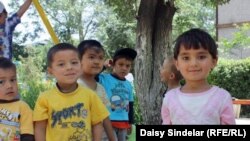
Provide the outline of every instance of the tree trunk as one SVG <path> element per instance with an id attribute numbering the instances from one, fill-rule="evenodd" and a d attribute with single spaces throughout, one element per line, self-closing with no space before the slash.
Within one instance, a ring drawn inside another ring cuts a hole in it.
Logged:
<path id="1" fill-rule="evenodd" d="M 138 97 L 141 112 L 143 120 L 143 124 L 161 124 L 161 117 L 160 113 L 162 101 L 162 94 L 165 88 L 165 87 L 160 81 L 159 68 L 163 61 L 165 56 L 171 53 L 171 38 L 172 22 L 176 9 L 174 6 L 173 1 L 169 1 L 164 4 L 164 0 L 141 0 L 141 1 L 138 13 L 137 38 L 136 49 L 138 53 L 137 59 L 135 61 L 135 81 L 136 93 Z"/>
<path id="2" fill-rule="evenodd" d="M 82 17 L 82 13 L 80 13 L 82 12 L 78 13 L 78 23 L 79 23 L 78 27 L 79 37 L 79 41 L 83 41 L 84 40 L 83 29 Z"/>

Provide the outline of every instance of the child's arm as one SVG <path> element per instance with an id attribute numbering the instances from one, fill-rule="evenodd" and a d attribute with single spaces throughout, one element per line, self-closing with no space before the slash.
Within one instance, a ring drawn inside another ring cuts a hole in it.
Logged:
<path id="1" fill-rule="evenodd" d="M 129 103 L 129 110 L 128 114 L 129 120 L 129 124 L 133 124 L 134 122 L 134 104 L 131 100 Z"/>
<path id="2" fill-rule="evenodd" d="M 220 121 L 222 125 L 232 125 L 236 124 L 235 118 L 234 115 L 233 106 L 232 99 L 229 93 L 228 92 L 228 96 L 229 97 L 225 98 L 225 101 L 223 105 L 222 110 L 220 114 L 220 120 L 222 121 Z"/>
<path id="3" fill-rule="evenodd" d="M 108 137 L 109 141 L 115 141 L 115 138 L 113 128 L 110 120 L 108 116 L 107 118 L 104 119 L 103 124 L 105 131 Z"/>
<path id="4" fill-rule="evenodd" d="M 167 98 L 165 97 L 164 97 L 162 105 L 161 110 L 162 123 L 163 125 L 170 124 L 171 124 L 170 114 L 168 108 L 167 104 L 165 99 Z"/>
<path id="5" fill-rule="evenodd" d="M 92 141 L 101 141 L 103 131 L 103 127 L 102 122 L 100 122 L 94 125 L 92 125 Z M 38 141 L 37 139 L 36 141 Z"/>
<path id="6" fill-rule="evenodd" d="M 18 17 L 20 17 L 21 19 L 22 16 L 27 10 L 31 4 L 32 2 L 32 0 L 26 0 L 20 8 L 17 13 Z"/>
<path id="7" fill-rule="evenodd" d="M 134 124 L 134 104 L 131 100 L 129 103 L 129 110 L 128 114 L 130 127 L 127 129 L 127 134 L 130 135 L 132 131 L 132 124 Z"/>
<path id="8" fill-rule="evenodd" d="M 41 121 L 35 121 L 35 140 L 38 141 L 46 141 L 46 132 L 47 120 L 43 120 Z"/>
<path id="9" fill-rule="evenodd" d="M 32 118 L 32 111 L 28 105 L 28 104 L 25 103 L 20 106 L 21 110 L 20 117 L 20 130 L 21 136 L 20 134 L 21 140 L 19 141 L 32 141 L 36 140 L 34 138 L 34 128 Z"/>

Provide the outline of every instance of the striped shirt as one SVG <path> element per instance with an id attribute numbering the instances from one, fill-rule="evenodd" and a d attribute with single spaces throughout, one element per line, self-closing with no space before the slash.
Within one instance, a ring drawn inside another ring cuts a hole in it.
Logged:
<path id="1" fill-rule="evenodd" d="M 17 24 L 19 24 L 21 22 L 20 18 L 17 14 L 16 12 L 15 14 L 14 14 L 10 17 L 8 17 L 3 25 L 0 25 L 0 56 L 10 59 L 12 59 L 12 42 L 13 32 Z"/>

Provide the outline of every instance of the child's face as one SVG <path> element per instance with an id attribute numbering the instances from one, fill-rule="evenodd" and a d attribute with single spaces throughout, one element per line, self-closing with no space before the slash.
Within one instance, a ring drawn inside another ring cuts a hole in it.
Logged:
<path id="1" fill-rule="evenodd" d="M 98 51 L 93 49 L 90 49 L 86 50 L 82 57 L 81 62 L 82 66 L 82 70 L 83 74 L 92 75 L 94 76 L 101 72 L 103 68 L 104 60 L 104 52 L 100 50 Z"/>
<path id="2" fill-rule="evenodd" d="M 162 82 L 166 82 L 172 77 L 173 77 L 174 74 L 173 73 L 171 70 L 172 65 L 174 65 L 172 61 L 171 63 L 172 60 L 165 59 L 162 66 L 160 68 L 160 77 Z"/>
<path id="3" fill-rule="evenodd" d="M 120 79 L 124 79 L 126 75 L 130 72 L 132 64 L 132 61 L 130 60 L 128 60 L 124 58 L 119 58 L 121 59 L 117 59 L 115 63 L 113 65 L 113 73 L 117 75 Z"/>
<path id="4" fill-rule="evenodd" d="M 76 83 L 77 80 L 81 74 L 81 67 L 80 60 L 78 56 L 78 53 L 72 50 L 62 50 L 64 51 L 60 51 L 54 54 L 53 58 L 53 62 L 52 62 L 50 67 L 48 67 L 48 72 L 54 76 L 57 80 L 57 82 L 61 85 L 70 85 Z"/>
<path id="5" fill-rule="evenodd" d="M 206 80 L 207 76 L 208 76 L 210 71 L 216 66 L 217 62 L 217 57 L 216 59 L 212 58 L 211 54 L 206 50 L 204 48 L 194 49 L 193 48 L 189 49 L 185 49 L 185 47 L 183 46 L 181 46 L 180 51 L 177 57 L 177 60 L 175 61 L 177 69 L 180 70 L 181 73 L 186 81 L 195 81 Z"/>
<path id="6" fill-rule="evenodd" d="M 5 22 L 6 17 L 7 15 L 3 12 L 1 13 L 0 14 L 0 25 L 4 24 Z"/>
<path id="7" fill-rule="evenodd" d="M 16 77 L 16 71 L 12 68 L 8 69 L 0 69 L 0 99 L 5 100 L 12 100 L 17 98 L 18 92 L 18 87 Z"/>

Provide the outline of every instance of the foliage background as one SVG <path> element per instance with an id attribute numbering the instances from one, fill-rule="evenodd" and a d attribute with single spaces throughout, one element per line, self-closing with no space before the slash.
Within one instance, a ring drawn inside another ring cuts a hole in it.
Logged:
<path id="1" fill-rule="evenodd" d="M 57 34 L 62 42 L 69 42 L 76 45 L 82 40 L 91 38 L 100 40 L 104 46 L 108 58 L 110 58 L 115 50 L 115 49 L 123 47 L 135 47 L 137 15 L 140 0 L 131 0 L 127 1 L 121 0 L 57 0 L 51 1 L 47 0 L 45 1 L 40 1 Z M 14 59 L 18 65 L 18 69 L 20 92 L 23 99 L 29 103 L 31 107 L 34 107 L 34 103 L 40 92 L 50 88 L 54 81 L 46 75 L 46 63 L 45 61 L 48 48 L 52 46 L 51 40 L 47 40 L 30 44 L 26 44 L 26 40 L 33 40 L 42 36 L 44 36 L 42 29 L 42 22 L 33 6 L 32 5 L 27 14 L 31 23 L 31 25 L 27 23 L 21 22 L 28 29 L 32 26 L 33 31 L 17 32 L 14 33 Z M 205 29 L 215 37 L 215 7 L 217 0 L 206 0 L 202 1 L 198 0 L 175 0 L 177 11 L 174 17 L 172 36 L 173 40 L 178 35 L 189 28 L 198 27 Z M 240 61 L 231 60 L 229 61 L 221 59 L 218 65 L 211 74 L 209 81 L 226 89 L 235 97 L 240 98 L 249 98 L 249 90 L 245 88 L 249 87 L 249 61 L 245 60 Z M 233 41 L 227 40 L 223 41 L 231 46 L 230 48 L 241 46 L 245 47 L 250 46 L 244 43 L 249 42 L 245 37 L 238 34 Z M 135 109 L 136 123 L 140 124 L 142 120 L 140 113 L 139 102 L 136 96 L 135 98 Z M 10 6 L 13 12 L 14 11 L 19 8 L 23 1 L 11 1 Z M 218 2 L 228 2 L 228 0 L 221 0 Z M 89 10 L 94 8 L 94 11 Z M 227 52 L 228 50 L 223 51 Z"/>
<path id="2" fill-rule="evenodd" d="M 250 99 L 250 88 L 249 90 L 250 82 L 250 57 L 246 59 L 240 60 L 236 60 L 220 59 L 218 66 L 212 71 L 209 77 L 209 82 L 212 84 L 216 85 L 229 91 L 232 96 L 238 99 Z M 243 117 L 250 117 L 250 107 L 248 106 L 242 106 L 242 110 L 241 115 Z"/>

